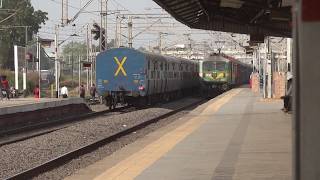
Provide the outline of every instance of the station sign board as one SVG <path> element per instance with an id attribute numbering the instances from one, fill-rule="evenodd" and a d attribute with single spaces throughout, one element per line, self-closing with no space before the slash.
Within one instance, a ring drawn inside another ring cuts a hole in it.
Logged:
<path id="1" fill-rule="evenodd" d="M 84 62 L 82 63 L 84 68 L 91 68 L 92 63 L 90 62 Z"/>

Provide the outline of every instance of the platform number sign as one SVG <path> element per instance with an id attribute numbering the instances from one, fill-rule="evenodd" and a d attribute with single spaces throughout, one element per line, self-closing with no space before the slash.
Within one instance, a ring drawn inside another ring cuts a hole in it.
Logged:
<path id="1" fill-rule="evenodd" d="M 121 61 L 117 58 L 119 57 L 114 57 L 114 59 L 118 66 L 114 75 L 115 77 L 119 75 L 120 71 L 124 76 L 127 76 L 127 74 L 123 66 L 127 59 L 127 57 L 124 57 Z"/>

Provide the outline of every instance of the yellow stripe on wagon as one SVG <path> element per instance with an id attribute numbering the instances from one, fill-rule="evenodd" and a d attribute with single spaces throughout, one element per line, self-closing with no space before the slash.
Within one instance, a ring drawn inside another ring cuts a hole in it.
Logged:
<path id="1" fill-rule="evenodd" d="M 121 61 L 121 63 L 117 57 L 114 57 L 114 59 L 118 65 L 118 67 L 114 75 L 114 76 L 118 76 L 119 72 L 121 71 L 124 76 L 127 76 L 127 74 L 123 66 L 127 59 L 127 57 L 124 57 Z"/>

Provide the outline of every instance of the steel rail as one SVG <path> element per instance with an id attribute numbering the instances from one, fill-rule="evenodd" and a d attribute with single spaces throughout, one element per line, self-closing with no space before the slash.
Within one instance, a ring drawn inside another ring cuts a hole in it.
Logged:
<path id="1" fill-rule="evenodd" d="M 124 136 L 134 132 L 138 130 L 140 130 L 149 125 L 157 122 L 162 119 L 166 118 L 186 109 L 196 106 L 206 101 L 207 100 L 201 100 L 196 102 L 180 108 L 159 116 L 146 121 L 132 127 L 130 127 L 119 132 L 113 134 L 105 138 L 103 138 L 92 143 L 88 145 L 86 145 L 77 149 L 64 154 L 60 156 L 43 163 L 35 167 L 31 168 L 7 178 L 5 179 L 11 180 L 30 179 L 36 176 L 58 167 L 74 159 L 86 154 L 94 151 L 99 148 Z"/>
<path id="2" fill-rule="evenodd" d="M 62 126 L 69 125 L 67 124 L 78 122 L 92 118 L 97 117 L 101 115 L 109 113 L 122 111 L 127 109 L 131 107 L 129 106 L 123 106 L 125 107 L 121 107 L 114 110 L 105 110 L 97 112 L 92 112 L 84 114 L 77 116 L 73 116 L 65 118 L 55 119 L 57 120 L 51 120 L 44 122 L 37 123 L 29 125 L 19 127 L 6 130 L 0 131 L 0 146 L 1 146 L 21 141 L 42 135 L 47 134 L 60 129 L 64 128 L 66 127 L 60 127 Z M 16 138 L 12 138 L 9 136 L 14 136 L 15 135 L 20 135 L 22 136 Z M 23 135 L 23 134 L 28 134 L 24 136 Z M 38 132 L 33 132 L 33 131 L 37 131 Z"/>

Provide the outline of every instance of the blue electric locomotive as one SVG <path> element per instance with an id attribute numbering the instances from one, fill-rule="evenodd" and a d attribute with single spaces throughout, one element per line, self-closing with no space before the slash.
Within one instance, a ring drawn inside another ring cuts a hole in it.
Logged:
<path id="1" fill-rule="evenodd" d="M 165 99 L 169 99 L 187 91 L 191 91 L 199 85 L 198 72 L 198 63 L 188 60 L 142 52 L 137 50 L 126 48 L 116 48 L 101 53 L 97 56 L 96 65 L 96 73 L 97 89 L 99 94 L 104 97 L 107 106 L 114 108 L 118 103 L 139 104 L 144 104 L 153 100 Z"/>

